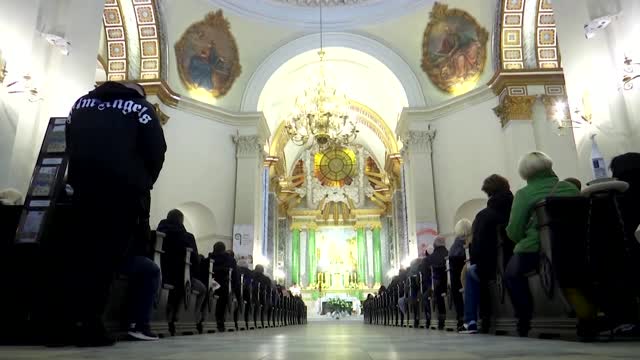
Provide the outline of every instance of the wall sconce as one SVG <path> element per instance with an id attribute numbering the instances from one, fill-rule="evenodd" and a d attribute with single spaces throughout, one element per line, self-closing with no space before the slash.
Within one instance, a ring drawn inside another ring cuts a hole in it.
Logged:
<path id="1" fill-rule="evenodd" d="M 32 85 L 32 77 L 28 74 L 21 77 L 20 79 L 11 81 L 10 83 L 5 86 L 7 94 L 27 94 L 29 102 L 37 102 L 44 99 L 39 96 L 39 92 L 37 88 Z M 7 74 L 6 67 L 3 73 Z"/>
<path id="2" fill-rule="evenodd" d="M 0 55 L 0 84 L 2 84 L 7 74 L 6 66 L 6 62 L 2 58 Z"/>
<path id="3" fill-rule="evenodd" d="M 591 122 L 591 115 L 585 114 L 580 110 L 574 110 L 573 114 L 577 114 L 580 118 L 580 120 L 574 120 L 570 113 L 572 113 L 567 102 L 566 98 L 557 96 L 551 96 L 543 95 L 542 100 L 547 113 L 547 119 L 555 122 L 557 127 L 559 130 L 573 128 L 581 128 L 590 124 Z"/>
<path id="4" fill-rule="evenodd" d="M 623 76 L 623 90 L 630 90 L 634 88 L 633 82 L 640 76 L 640 72 L 638 67 L 640 67 L 640 63 L 634 62 L 633 59 L 625 55 L 624 65 L 624 70 L 625 74 Z"/>

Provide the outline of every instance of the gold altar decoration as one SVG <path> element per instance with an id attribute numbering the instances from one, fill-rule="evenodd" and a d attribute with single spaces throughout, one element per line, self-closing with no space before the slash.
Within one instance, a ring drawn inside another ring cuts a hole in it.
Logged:
<path id="1" fill-rule="evenodd" d="M 474 17 L 465 11 L 458 9 L 449 9 L 447 5 L 436 2 L 433 7 L 430 19 L 423 37 L 423 47 L 422 68 L 436 86 L 445 92 L 456 95 L 460 95 L 474 89 L 485 67 L 487 55 L 487 43 L 489 36 L 487 30 L 480 26 Z"/>
<path id="2" fill-rule="evenodd" d="M 345 147 L 338 147 L 329 149 L 315 154 L 314 159 L 314 175 L 320 181 L 323 186 L 340 187 L 351 184 L 353 176 L 357 174 L 356 161 L 356 156 L 353 150 Z"/>
<path id="3" fill-rule="evenodd" d="M 226 95 L 241 72 L 241 68 L 238 49 L 235 38 L 231 32 L 229 21 L 224 17 L 222 10 L 207 14 L 204 20 L 191 25 L 175 45 L 178 72 L 183 83 L 190 91 L 201 92 L 216 98 Z"/>

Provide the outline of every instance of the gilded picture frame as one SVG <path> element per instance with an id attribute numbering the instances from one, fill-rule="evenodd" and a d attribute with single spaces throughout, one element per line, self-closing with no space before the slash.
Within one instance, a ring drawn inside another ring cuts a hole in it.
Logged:
<path id="1" fill-rule="evenodd" d="M 176 59 L 180 78 L 189 91 L 199 91 L 209 94 L 215 98 L 222 97 L 228 93 L 235 81 L 241 73 L 241 68 L 237 43 L 231 31 L 230 23 L 224 16 L 222 10 L 207 14 L 204 19 L 189 26 L 175 46 Z"/>
<path id="2" fill-rule="evenodd" d="M 449 9 L 447 5 L 435 2 L 430 15 L 430 20 L 424 33 L 422 51 L 422 68 L 434 85 L 444 92 L 456 95 L 472 90 L 476 85 L 485 68 L 487 59 L 487 45 L 489 34 L 487 30 L 481 26 L 473 16 L 461 9 Z"/>

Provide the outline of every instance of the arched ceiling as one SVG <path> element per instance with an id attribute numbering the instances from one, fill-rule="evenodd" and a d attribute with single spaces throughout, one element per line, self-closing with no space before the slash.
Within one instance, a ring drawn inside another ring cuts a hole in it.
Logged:
<path id="1" fill-rule="evenodd" d="M 324 13 L 324 24 L 326 29 L 332 30 L 345 29 L 390 20 L 408 14 L 432 4 L 436 0 L 241 0 L 208 0 L 215 6 L 231 10 L 237 15 L 290 27 L 307 28 L 317 29 L 319 25 L 319 12 L 317 8 L 320 2 L 327 6 Z"/>
<path id="2" fill-rule="evenodd" d="M 404 107 L 409 106 L 404 88 L 396 76 L 381 62 L 368 54 L 349 48 L 331 47 L 326 49 L 325 73 L 329 83 L 350 100 L 357 104 L 352 110 L 351 116 L 354 120 L 359 117 L 357 108 L 366 109 L 360 112 L 371 118 L 379 119 L 382 124 L 373 130 L 365 126 L 366 120 L 358 124 L 359 134 L 357 142 L 370 150 L 379 162 L 384 163 L 385 152 L 394 150 L 386 148 L 382 139 L 393 135 L 392 131 L 389 135 L 378 136 L 379 129 L 395 129 L 399 115 Z M 261 94 L 258 105 L 258 110 L 264 113 L 271 131 L 275 138 L 282 122 L 291 112 L 296 98 L 319 79 L 320 64 L 316 49 L 302 53 L 292 58 L 278 69 L 267 82 Z M 286 159 L 295 159 L 301 148 L 290 143 L 283 148 Z"/>
<path id="3" fill-rule="evenodd" d="M 354 100 L 369 107 L 383 118 L 391 129 L 395 129 L 398 117 L 403 108 L 408 106 L 407 95 L 402 85 L 396 76 L 382 62 L 367 54 L 350 48 L 332 47 L 326 49 L 325 68 L 326 77 L 338 91 L 346 95 L 350 100 Z M 320 63 L 317 54 L 318 50 L 311 50 L 293 57 L 276 71 L 267 82 L 261 94 L 258 105 L 258 110 L 264 112 L 272 134 L 276 131 L 277 127 L 284 117 L 288 116 L 296 97 L 303 93 L 310 85 L 319 79 Z"/>

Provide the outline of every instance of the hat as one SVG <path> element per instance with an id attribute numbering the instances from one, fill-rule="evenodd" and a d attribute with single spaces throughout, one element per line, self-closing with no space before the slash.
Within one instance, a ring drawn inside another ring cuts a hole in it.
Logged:
<path id="1" fill-rule="evenodd" d="M 442 237 L 443 236 L 439 236 L 435 238 L 434 243 L 434 247 L 442 247 L 446 246 L 446 238 Z"/>

